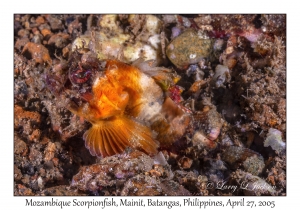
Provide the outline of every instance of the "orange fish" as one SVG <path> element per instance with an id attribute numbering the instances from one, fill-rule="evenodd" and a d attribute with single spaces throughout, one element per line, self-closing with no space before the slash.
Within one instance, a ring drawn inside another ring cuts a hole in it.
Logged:
<path id="1" fill-rule="evenodd" d="M 91 94 L 86 94 L 84 97 L 87 102 L 78 106 L 71 104 L 68 108 L 75 114 L 83 118 L 91 123 L 92 127 L 84 133 L 83 137 L 85 141 L 85 145 L 89 149 L 91 154 L 104 157 L 109 156 L 123 152 L 126 147 L 132 147 L 143 151 L 153 156 L 160 145 L 170 145 L 184 133 L 189 121 L 189 116 L 182 111 L 170 98 L 166 97 L 162 89 L 153 78 L 136 67 L 114 60 L 107 60 L 104 73 L 98 75 L 92 84 Z M 165 77 L 163 72 L 156 71 L 155 76 L 160 79 L 159 73 Z"/>

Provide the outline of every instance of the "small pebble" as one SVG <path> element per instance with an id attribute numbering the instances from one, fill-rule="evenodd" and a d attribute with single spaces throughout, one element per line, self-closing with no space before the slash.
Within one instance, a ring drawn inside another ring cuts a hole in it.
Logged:
<path id="1" fill-rule="evenodd" d="M 34 59 L 36 63 L 44 64 L 45 63 L 51 64 L 52 61 L 50 57 L 49 52 L 47 48 L 40 44 L 37 44 L 32 42 L 28 42 L 24 47 L 22 54 L 23 54 L 28 51 L 33 59 Z"/>
<path id="2" fill-rule="evenodd" d="M 14 153 L 17 154 L 24 156 L 28 153 L 28 149 L 26 143 L 20 139 L 16 137 L 15 136 L 14 145 Z"/>
<path id="3" fill-rule="evenodd" d="M 286 147 L 286 143 L 282 141 L 282 135 L 280 131 L 276 129 L 270 128 L 268 132 L 266 140 L 264 142 L 264 146 L 266 147 L 271 146 L 273 150 L 279 152 L 285 149 Z"/>
<path id="4" fill-rule="evenodd" d="M 222 156 L 222 160 L 223 160 L 229 164 L 232 168 L 236 168 L 239 167 L 239 164 L 242 163 L 245 171 L 250 173 L 254 175 L 259 175 L 263 170 L 265 166 L 263 157 L 259 154 L 257 153 L 252 150 L 246 148 L 234 146 L 230 146 L 223 152 Z"/>
<path id="5" fill-rule="evenodd" d="M 181 169 L 189 169 L 191 166 L 193 162 L 193 160 L 189 158 L 184 156 L 185 157 L 180 158 L 179 163 L 178 161 L 179 165 L 183 168 Z"/>
<path id="6" fill-rule="evenodd" d="M 200 38 L 196 31 L 190 29 L 185 31 L 173 40 L 167 47 L 166 52 L 168 57 L 173 64 L 177 67 L 181 69 L 187 68 L 190 64 L 194 64 L 198 62 L 203 58 L 207 57 L 211 54 L 212 48 L 212 41 L 213 40 Z"/>

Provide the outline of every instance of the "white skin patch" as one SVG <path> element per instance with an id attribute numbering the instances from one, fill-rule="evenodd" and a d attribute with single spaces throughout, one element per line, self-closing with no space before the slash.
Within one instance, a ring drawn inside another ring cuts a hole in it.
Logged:
<path id="1" fill-rule="evenodd" d="M 97 86 L 100 80 L 99 81 L 99 77 L 97 77 L 94 82 L 93 85 L 93 86 Z"/>
<path id="2" fill-rule="evenodd" d="M 154 80 L 148 76 L 144 74 L 143 73 L 140 79 L 140 83 L 142 84 L 143 93 L 144 92 L 142 101 L 143 100 L 144 101 L 143 105 L 141 109 L 141 113 L 140 113 L 138 118 L 141 120 L 151 122 L 155 116 L 156 116 L 160 113 L 162 105 L 163 99 L 163 93 L 160 87 L 156 84 Z"/>

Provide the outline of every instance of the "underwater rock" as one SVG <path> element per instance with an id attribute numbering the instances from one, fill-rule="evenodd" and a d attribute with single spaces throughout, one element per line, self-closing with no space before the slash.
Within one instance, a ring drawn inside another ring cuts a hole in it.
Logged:
<path id="1" fill-rule="evenodd" d="M 72 51 L 80 49 L 88 49 L 97 54 L 98 59 L 110 59 L 115 58 L 127 63 L 131 63 L 141 57 L 147 60 L 153 59 L 160 60 L 161 49 L 160 44 L 160 29 L 161 21 L 156 17 L 152 15 L 144 15 L 144 20 L 142 28 L 143 28 L 140 37 L 133 42 L 131 41 L 131 37 L 129 33 L 125 33 L 123 29 L 117 23 L 117 15 L 104 15 L 101 19 L 100 24 L 105 30 L 97 32 L 88 33 L 79 37 L 75 39 L 72 45 Z M 129 16 L 128 21 L 133 24 L 135 16 Z"/>
<path id="2" fill-rule="evenodd" d="M 29 52 L 31 58 L 37 63 L 43 64 L 46 63 L 51 64 L 52 62 L 52 61 L 50 57 L 49 52 L 47 48 L 40 44 L 36 44 L 32 42 L 28 42 L 24 47 L 22 53 L 23 54 L 27 54 L 25 53 Z"/>
<path id="3" fill-rule="evenodd" d="M 248 172 L 254 175 L 258 175 L 261 173 L 265 166 L 263 157 L 258 153 L 252 150 L 245 148 L 235 146 L 231 146 L 227 148 L 226 149 L 222 155 L 222 160 L 223 160 L 229 164 L 232 168 L 236 168 L 240 165 L 242 165 L 246 172 Z"/>
<path id="4" fill-rule="evenodd" d="M 238 183 L 244 194 L 244 195 L 248 196 L 252 196 L 271 195 L 276 195 L 276 191 L 275 186 L 272 186 L 269 184 L 264 180 L 259 177 L 243 171 L 241 170 L 236 170 L 238 171 L 231 173 L 229 183 Z"/>
<path id="5" fill-rule="evenodd" d="M 61 186 L 56 186 L 47 188 L 45 189 L 40 193 L 39 192 L 39 196 L 76 196 L 80 195 L 82 196 L 86 196 L 88 195 L 81 192 L 78 192 L 78 190 L 71 189 L 68 185 L 59 185 Z"/>
<path id="6" fill-rule="evenodd" d="M 163 196 L 161 195 L 168 196 L 189 196 L 192 194 L 191 193 L 178 183 L 172 180 L 164 180 L 156 179 L 155 177 L 151 177 L 143 175 L 137 175 L 126 182 L 123 189 L 121 193 L 121 196 L 158 196 L 158 195 Z"/>
<path id="7" fill-rule="evenodd" d="M 202 37 L 194 30 L 189 29 L 184 32 L 174 39 L 167 47 L 166 52 L 168 57 L 173 64 L 177 67 L 181 69 L 187 68 L 190 64 L 194 64 L 198 62 L 202 59 L 207 57 L 211 54 L 213 41 L 210 39 L 206 39 Z"/>
<path id="8" fill-rule="evenodd" d="M 141 152 L 137 151 L 134 151 L 129 154 L 125 153 L 109 157 L 102 159 L 99 163 L 88 166 L 83 167 L 73 178 L 71 186 L 79 189 L 85 191 L 89 191 L 94 192 L 104 187 L 108 187 L 113 186 L 117 184 L 118 180 L 126 180 L 129 178 L 141 173 L 144 173 L 151 170 L 154 163 L 153 159 Z"/>
<path id="9" fill-rule="evenodd" d="M 282 136 L 281 138 L 282 133 L 278 130 L 276 129 L 270 128 L 268 133 L 267 136 L 266 140 L 264 142 L 264 146 L 266 147 L 271 146 L 273 150 L 279 152 L 286 149 L 286 143 L 282 141 Z"/>

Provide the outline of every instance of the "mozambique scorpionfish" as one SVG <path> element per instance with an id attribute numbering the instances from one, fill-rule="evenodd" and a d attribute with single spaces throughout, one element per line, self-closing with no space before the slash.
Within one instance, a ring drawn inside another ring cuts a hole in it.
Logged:
<path id="1" fill-rule="evenodd" d="M 140 58 L 131 65 L 112 59 L 99 60 L 93 52 L 83 52 L 75 51 L 65 65 L 62 65 L 62 79 L 58 82 L 57 76 L 48 75 L 48 84 L 61 84 L 61 88 L 50 88 L 57 97 L 65 98 L 69 98 L 66 104 L 66 108 L 76 115 L 91 123 L 91 127 L 84 133 L 83 137 L 86 146 L 92 155 L 100 157 L 110 156 L 116 154 L 121 153 L 128 147 L 140 150 L 150 155 L 156 154 L 159 147 L 165 147 L 169 146 L 181 137 L 185 132 L 190 120 L 190 113 L 180 105 L 180 89 L 176 84 L 179 78 L 177 74 L 168 69 L 161 67 L 156 67 L 155 60 L 144 61 Z"/>

